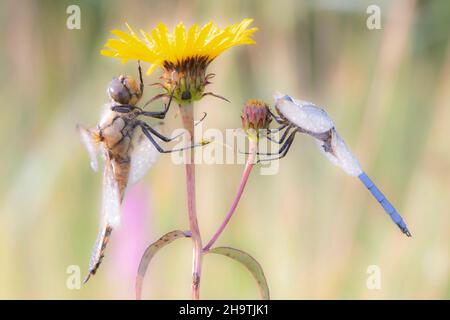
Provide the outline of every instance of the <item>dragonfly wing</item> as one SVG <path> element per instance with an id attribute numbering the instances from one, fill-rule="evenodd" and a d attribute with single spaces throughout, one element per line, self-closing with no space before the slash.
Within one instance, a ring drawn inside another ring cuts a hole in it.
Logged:
<path id="1" fill-rule="evenodd" d="M 128 180 L 129 185 L 134 184 L 140 180 L 157 160 L 159 155 L 158 150 L 154 146 L 141 131 L 138 131 L 134 134 L 132 143 L 133 145 L 133 149 L 131 153 L 131 159 L 130 170 Z"/>
<path id="2" fill-rule="evenodd" d="M 88 152 L 90 159 L 90 164 L 92 169 L 97 172 L 98 170 L 98 162 L 97 160 L 98 146 L 93 137 L 93 135 L 91 131 L 86 129 L 79 125 L 78 124 L 77 129 L 78 131 L 82 142 Z"/>
<path id="3" fill-rule="evenodd" d="M 120 206 L 121 198 L 118 183 L 115 177 L 112 162 L 106 154 L 105 156 L 105 163 L 103 179 L 102 202 L 100 226 L 101 226 L 93 249 L 91 255 L 89 267 L 89 273 L 85 280 L 86 283 L 92 274 L 93 276 L 101 264 L 107 244 L 109 240 L 112 230 L 118 226 L 120 222 Z"/>
<path id="4" fill-rule="evenodd" d="M 402 231 L 405 234 L 409 237 L 411 237 L 411 234 L 401 216 L 389 201 L 384 195 L 376 186 L 368 176 L 363 172 L 358 176 L 360 180 L 377 200 L 382 206 L 386 212 Z"/>
<path id="5" fill-rule="evenodd" d="M 317 139 L 316 140 L 320 150 L 331 162 L 345 171 L 348 175 L 353 176 L 359 176 L 362 172 L 361 166 L 356 158 L 352 153 L 343 140 L 334 128 L 330 131 L 331 137 L 329 141 L 325 141 Z"/>
<path id="6" fill-rule="evenodd" d="M 296 100 L 286 95 L 282 97 L 275 96 L 277 108 L 282 115 L 292 123 L 308 132 L 319 133 L 327 132 L 334 127 L 334 123 L 325 111 L 316 105 L 310 102 L 300 100 Z"/>
<path id="7" fill-rule="evenodd" d="M 103 223 L 98 233 L 96 241 L 92 250 L 89 266 L 89 272 L 85 279 L 84 278 L 84 283 L 86 283 L 92 275 L 95 275 L 102 261 L 104 256 L 104 252 L 110 236 L 112 229 L 107 223 Z"/>
<path id="8" fill-rule="evenodd" d="M 334 127 L 334 123 L 329 116 L 324 110 L 313 104 L 309 102 L 303 101 L 298 101 L 298 104 L 306 115 L 305 129 L 315 133 L 319 133 L 328 131 Z"/>
<path id="9" fill-rule="evenodd" d="M 118 182 L 114 174 L 114 170 L 111 159 L 106 158 L 105 165 L 103 180 L 102 208 L 102 217 L 107 223 L 113 227 L 118 227 L 120 220 L 120 210 L 121 198 L 119 186 Z"/>
<path id="10" fill-rule="evenodd" d="M 363 172 L 357 159 L 351 152 L 335 129 L 331 129 L 331 141 L 325 141 L 317 139 L 316 140 L 321 150 L 330 161 L 344 170 L 349 176 L 357 176 L 382 206 L 386 212 L 398 226 L 407 236 L 412 236 L 401 216 L 393 206 L 365 173 Z"/>

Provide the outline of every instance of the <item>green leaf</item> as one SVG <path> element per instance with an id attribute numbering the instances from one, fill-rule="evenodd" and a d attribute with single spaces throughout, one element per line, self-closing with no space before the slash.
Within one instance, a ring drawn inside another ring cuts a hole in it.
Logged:
<path id="1" fill-rule="evenodd" d="M 228 257 L 239 262 L 245 266 L 250 272 L 253 276 L 257 282 L 261 297 L 264 300 L 270 300 L 269 290 L 265 276 L 262 268 L 260 264 L 251 256 L 247 253 L 243 251 L 234 248 L 228 247 L 217 247 L 205 252 L 208 253 L 213 253 L 223 255 Z"/>
<path id="2" fill-rule="evenodd" d="M 190 231 L 185 231 L 175 230 L 164 235 L 156 241 L 149 246 L 148 246 L 143 255 L 140 262 L 136 279 L 136 299 L 139 300 L 141 299 L 142 287 L 143 281 L 147 270 L 151 260 L 156 253 L 161 249 L 171 243 L 175 240 L 180 238 L 191 237 Z"/>

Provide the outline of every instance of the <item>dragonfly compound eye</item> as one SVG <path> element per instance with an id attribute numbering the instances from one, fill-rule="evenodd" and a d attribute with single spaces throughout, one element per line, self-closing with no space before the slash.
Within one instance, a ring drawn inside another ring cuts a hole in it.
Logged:
<path id="1" fill-rule="evenodd" d="M 282 98 L 290 102 L 293 102 L 293 99 L 288 95 L 286 95 Z"/>
<path id="2" fill-rule="evenodd" d="M 134 105 L 139 101 L 142 95 L 142 93 L 139 86 L 135 80 L 130 76 L 125 76 L 122 81 L 129 93 L 131 97 L 129 104 Z"/>
<path id="3" fill-rule="evenodd" d="M 131 95 L 129 90 L 123 82 L 124 78 L 121 76 L 122 77 L 115 78 L 111 81 L 108 87 L 108 93 L 111 99 L 112 99 L 116 102 L 122 104 L 126 104 L 130 103 Z"/>

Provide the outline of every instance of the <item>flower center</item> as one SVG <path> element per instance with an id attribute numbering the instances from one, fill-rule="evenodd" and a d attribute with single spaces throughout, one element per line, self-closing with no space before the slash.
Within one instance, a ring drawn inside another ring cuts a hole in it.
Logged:
<path id="1" fill-rule="evenodd" d="M 206 85 L 208 84 L 206 72 L 207 67 L 211 61 L 210 57 L 204 56 L 195 56 L 193 57 L 189 57 L 176 62 L 168 61 L 163 61 L 163 73 L 162 78 L 164 86 L 170 93 L 173 91 L 173 98 L 180 104 L 187 104 L 201 99 Z"/>

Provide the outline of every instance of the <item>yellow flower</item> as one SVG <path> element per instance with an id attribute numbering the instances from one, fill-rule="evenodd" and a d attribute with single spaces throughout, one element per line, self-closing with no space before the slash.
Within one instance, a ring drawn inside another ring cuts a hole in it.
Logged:
<path id="1" fill-rule="evenodd" d="M 152 63 L 146 74 L 150 74 L 159 66 L 163 71 L 163 85 L 168 93 L 173 93 L 176 100 L 181 104 L 188 103 L 200 99 L 205 95 L 204 90 L 212 75 L 206 75 L 206 69 L 210 62 L 230 47 L 255 43 L 251 36 L 258 28 L 248 28 L 253 19 L 244 19 L 240 23 L 231 25 L 223 29 L 218 28 L 211 21 L 201 28 L 196 24 L 192 25 L 187 32 L 184 25 L 181 21 L 174 29 L 173 33 L 169 32 L 165 24 L 159 23 L 157 27 L 151 30 L 150 34 L 140 29 L 141 37 L 139 37 L 127 23 L 128 33 L 118 30 L 113 30 L 112 34 L 116 35 L 119 39 L 109 39 L 105 45 L 105 49 L 101 51 L 102 55 L 121 59 L 123 63 L 129 60 L 138 60 Z"/>

